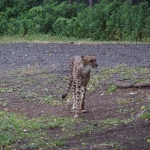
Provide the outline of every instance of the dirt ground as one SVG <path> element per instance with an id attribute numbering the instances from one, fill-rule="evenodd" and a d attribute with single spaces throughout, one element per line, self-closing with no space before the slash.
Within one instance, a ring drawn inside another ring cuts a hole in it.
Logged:
<path id="1" fill-rule="evenodd" d="M 0 71 L 3 71 L 5 69 L 14 69 L 24 67 L 26 67 L 30 65 L 37 65 L 43 68 L 43 67 L 47 67 L 51 73 L 52 72 L 57 73 L 64 74 L 68 73 L 68 61 L 72 56 L 77 55 L 82 55 L 91 54 L 95 56 L 96 56 L 99 66 L 98 70 L 99 69 L 106 67 L 113 67 L 120 64 L 126 64 L 129 66 L 135 66 L 150 67 L 150 45 L 148 44 L 94 44 L 96 45 L 88 44 L 50 44 L 46 43 L 42 44 L 36 43 L 19 43 L 13 44 L 15 43 L 11 43 L 7 44 L 1 44 L 0 47 Z"/>
<path id="2" fill-rule="evenodd" d="M 140 88 L 120 88 L 115 92 L 111 94 L 105 94 L 109 86 L 109 82 L 105 84 L 104 81 L 101 86 L 97 86 L 95 90 L 87 93 L 85 103 L 88 112 L 81 115 L 86 125 L 88 120 L 90 120 L 96 128 L 92 132 L 88 132 L 66 139 L 66 144 L 64 148 L 60 147 L 55 148 L 60 149 L 75 150 L 79 149 L 90 150 L 111 150 L 115 149 L 138 150 L 150 150 L 150 143 L 146 140 L 150 138 L 150 121 L 140 120 L 133 120 L 127 123 L 122 123 L 112 127 L 107 127 L 101 130 L 96 130 L 100 120 L 105 120 L 113 118 L 120 120 L 131 118 L 135 117 L 141 110 L 141 106 L 150 106 L 150 87 Z M 7 76 L 7 71 L 13 71 L 18 69 L 27 68 L 31 66 L 37 67 L 43 70 L 44 69 L 46 73 L 50 73 L 57 74 L 59 78 L 55 79 L 60 87 L 65 89 L 67 82 L 62 82 L 62 76 L 65 76 L 69 74 L 68 63 L 70 58 L 75 55 L 84 55 L 89 54 L 93 55 L 97 58 L 98 66 L 96 73 L 100 72 L 104 68 L 109 68 L 121 65 L 126 65 L 129 67 L 141 67 L 150 69 L 150 44 L 80 44 L 70 43 L 66 44 L 44 43 L 9 43 L 5 44 L 0 44 L 0 79 L 12 81 L 9 86 L 13 86 L 13 80 L 15 80 L 15 76 Z M 23 101 L 24 98 L 12 92 L 6 93 L 0 91 L 0 98 L 7 99 L 7 104 L 3 105 L 0 105 L 0 110 L 11 112 L 16 112 L 20 114 L 24 114 L 30 117 L 36 117 L 48 115 L 67 116 L 74 116 L 70 112 L 71 104 L 65 106 L 63 105 L 59 105 L 53 106 L 49 104 L 44 104 L 34 101 Z M 118 100 L 122 99 L 129 100 L 121 105 L 117 105 Z M 52 90 L 56 85 L 54 83 L 47 85 L 47 89 Z M 60 98 L 61 94 L 54 93 L 56 98 Z M 41 73 L 32 74 L 32 78 L 36 77 Z M 40 87 L 40 83 L 38 83 Z"/>

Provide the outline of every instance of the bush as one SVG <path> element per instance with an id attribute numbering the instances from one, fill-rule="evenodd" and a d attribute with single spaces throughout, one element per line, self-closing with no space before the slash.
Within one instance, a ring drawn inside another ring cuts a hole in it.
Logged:
<path id="1" fill-rule="evenodd" d="M 58 3 L 54 0 L 41 0 L 37 2 L 36 0 L 20 0 L 18 4 L 18 0 L 15 0 L 8 3 L 7 0 L 2 0 L 0 3 L 0 35 L 4 35 L 6 34 L 11 35 L 18 34 L 22 35 L 31 34 L 37 34 L 41 33 L 71 37 L 82 38 L 90 38 L 94 40 L 117 41 L 131 41 L 140 40 L 147 41 L 150 36 L 150 8 L 147 2 L 142 2 L 135 5 L 128 1 L 124 2 L 123 4 L 121 0 L 114 0 L 110 2 L 110 0 L 102 0 L 98 3 L 91 7 L 87 7 L 85 4 L 81 3 L 80 4 L 75 2 L 73 4 L 69 4 L 68 1 L 64 2 Z"/>

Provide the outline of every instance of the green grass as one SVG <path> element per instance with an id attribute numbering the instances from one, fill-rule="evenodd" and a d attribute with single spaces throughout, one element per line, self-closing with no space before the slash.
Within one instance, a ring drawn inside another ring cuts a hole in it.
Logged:
<path id="1" fill-rule="evenodd" d="M 150 112 L 145 112 L 145 113 L 139 116 L 138 119 L 146 120 L 150 120 Z"/>
<path id="2" fill-rule="evenodd" d="M 38 147 L 48 147 L 59 146 L 63 146 L 66 144 L 65 143 L 61 138 L 66 135 L 69 136 L 76 122 L 76 121 L 80 121 L 80 119 L 75 119 L 64 117 L 54 117 L 56 116 L 47 117 L 33 118 L 31 119 L 17 114 L 0 111 L 0 148 L 4 147 L 10 149 L 22 147 L 23 148 L 28 147 L 33 148 Z M 56 128 L 60 129 L 57 134 L 49 135 L 45 132 L 55 129 Z M 63 128 L 63 134 L 60 134 Z M 24 143 L 26 144 L 24 146 L 23 142 Z"/>
<path id="3" fill-rule="evenodd" d="M 21 36 L 17 35 L 11 36 L 2 36 L 1 35 L 0 40 L 1 38 L 0 43 L 10 43 L 10 42 L 14 43 L 18 42 L 16 43 L 21 42 L 29 42 L 44 43 L 64 43 L 73 42 L 71 41 L 78 43 L 86 43 L 91 42 L 92 44 L 92 40 L 88 39 L 84 40 L 78 40 L 75 38 L 60 37 L 58 36 L 44 35 L 40 34 L 38 35 L 31 35 Z M 95 43 L 94 41 L 93 43 Z"/>
<path id="4" fill-rule="evenodd" d="M 57 140 L 52 143 L 56 146 L 64 146 L 65 144 L 66 143 L 62 140 Z"/>
<path id="5" fill-rule="evenodd" d="M 46 69 L 42 69 L 42 70 L 37 67 L 31 66 L 27 67 L 29 68 L 23 68 L 10 71 L 6 71 L 1 74 L 0 79 L 0 93 L 11 93 L 17 95 L 22 99 L 28 101 L 37 101 L 41 103 L 42 104 L 46 103 L 49 104 L 54 105 L 54 106 L 62 104 L 60 97 L 63 93 L 64 87 L 65 89 L 64 85 L 67 84 L 68 77 L 57 74 L 51 74 L 46 72 Z M 91 77 L 90 81 L 88 85 L 88 92 L 90 92 L 94 91 L 97 87 L 101 87 L 101 83 L 109 84 L 108 91 L 107 89 L 106 94 L 111 94 L 111 93 L 116 91 L 118 87 L 117 86 L 112 84 L 112 78 L 119 74 L 119 79 L 128 79 L 133 82 L 150 81 L 149 79 L 150 75 L 150 70 L 146 68 L 132 67 L 128 67 L 124 65 L 122 65 L 112 68 L 104 68 L 98 73 L 91 75 Z M 67 104 L 71 102 L 71 93 L 67 98 L 66 102 Z M 7 76 L 4 75 L 7 74 Z M 3 102 L 2 100 L 1 103 Z"/>
<path id="6" fill-rule="evenodd" d="M 62 103 L 62 102 L 58 96 L 56 95 L 60 94 L 60 96 L 63 92 L 63 88 L 62 85 L 59 84 L 63 82 L 65 83 L 66 82 L 65 77 L 62 76 L 57 74 L 53 74 L 47 73 L 44 69 L 40 70 L 40 69 L 33 66 L 31 66 L 27 68 L 23 68 L 10 71 L 6 71 L 1 74 L 0 79 L 0 93 L 11 93 L 17 95 L 22 99 L 26 101 L 37 101 L 42 104 L 46 103 L 49 104 L 54 105 L 58 105 Z M 7 74 L 7 76 L 4 75 Z"/>
<path id="7" fill-rule="evenodd" d="M 114 148 L 112 149 L 114 150 L 119 150 L 117 149 L 122 150 L 126 150 L 126 147 L 122 146 L 120 143 L 114 142 L 108 143 L 110 142 L 104 142 L 99 144 L 95 144 L 94 143 L 93 148 L 102 149 Z"/>
<path id="8" fill-rule="evenodd" d="M 45 43 L 68 43 L 73 41 L 74 42 L 77 44 L 84 43 L 93 44 L 106 43 L 110 43 L 115 44 L 119 42 L 113 41 L 108 42 L 106 41 L 94 41 L 91 39 L 79 39 L 73 38 L 75 37 L 70 38 L 59 36 L 54 36 L 42 34 L 38 34 L 36 35 L 30 35 L 22 36 L 18 35 L 8 36 L 4 35 L 6 36 L 0 36 L 0 43 L 13 43 L 24 42 L 28 42 Z M 130 42 L 126 41 L 122 42 L 120 40 L 120 43 L 129 43 L 127 44 L 133 43 L 131 44 L 135 43 L 136 45 L 136 42 Z M 137 43 L 141 43 L 143 42 L 139 42 Z"/>
<path id="9" fill-rule="evenodd" d="M 113 85 L 109 86 L 107 93 L 106 91 L 107 94 L 111 94 L 111 93 L 116 91 L 118 87 L 117 86 L 112 84 L 112 78 L 118 77 L 117 78 L 121 79 L 119 80 L 129 80 L 134 83 L 141 82 L 145 82 L 143 81 L 149 82 L 150 80 L 150 70 L 147 68 L 133 67 L 129 67 L 125 65 L 120 65 L 112 68 L 105 68 L 101 69 L 99 73 L 91 75 L 91 78 L 89 82 L 88 90 L 90 91 L 94 91 L 96 88 L 96 87 L 101 85 L 101 83 L 110 84 L 110 83 Z"/>
<path id="10" fill-rule="evenodd" d="M 11 92 L 9 93 L 13 92 L 13 89 L 12 88 L 8 88 L 0 87 L 0 93 Z"/>
<path id="11" fill-rule="evenodd" d="M 116 85 L 112 85 L 108 88 L 107 93 L 108 94 L 110 94 L 114 92 L 118 89 L 118 86 Z"/>
<path id="12" fill-rule="evenodd" d="M 99 131 L 110 128 L 114 126 L 121 125 L 119 124 L 124 124 L 129 122 L 132 121 L 132 118 L 125 119 L 121 120 L 116 118 L 110 118 L 108 119 L 107 119 L 99 121 L 96 121 L 92 120 L 94 121 L 87 120 L 87 125 L 83 126 L 81 130 L 80 130 L 75 134 L 80 135 L 87 133 L 90 133 L 94 131 Z"/>

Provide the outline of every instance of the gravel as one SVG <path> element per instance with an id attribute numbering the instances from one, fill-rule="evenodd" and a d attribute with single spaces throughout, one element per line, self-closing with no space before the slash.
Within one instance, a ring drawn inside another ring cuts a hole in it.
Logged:
<path id="1" fill-rule="evenodd" d="M 94 55 L 97 59 L 99 66 L 98 70 L 99 69 L 106 67 L 113 67 L 122 64 L 126 64 L 127 66 L 131 66 L 150 67 L 150 44 L 85 44 L 63 43 L 59 44 L 55 43 L 29 43 L 23 42 L 25 43 L 8 43 L 0 44 L 0 72 L 4 71 L 5 70 L 10 70 L 25 67 L 34 65 L 43 68 L 48 68 L 49 72 L 64 74 L 68 73 L 68 63 L 70 58 L 75 55 L 84 55 L 89 54 Z"/>

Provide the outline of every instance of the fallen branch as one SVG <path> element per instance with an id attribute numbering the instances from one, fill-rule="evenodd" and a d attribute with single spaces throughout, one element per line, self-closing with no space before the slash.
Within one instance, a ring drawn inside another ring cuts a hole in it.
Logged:
<path id="1" fill-rule="evenodd" d="M 141 82 L 135 83 L 128 81 L 122 81 L 118 80 L 120 81 L 114 81 L 113 84 L 119 87 L 123 88 L 127 88 L 136 87 L 134 88 L 143 87 L 150 87 L 150 82 Z"/>

